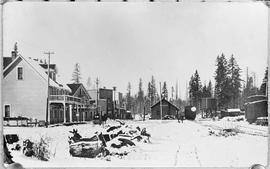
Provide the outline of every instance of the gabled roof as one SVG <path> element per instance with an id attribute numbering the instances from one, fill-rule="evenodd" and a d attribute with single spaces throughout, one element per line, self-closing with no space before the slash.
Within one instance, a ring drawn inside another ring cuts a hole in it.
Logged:
<path id="1" fill-rule="evenodd" d="M 71 90 L 71 95 L 74 95 L 75 93 L 82 84 L 80 83 L 73 83 L 71 84 L 67 84 L 67 85 Z"/>
<path id="2" fill-rule="evenodd" d="M 45 69 L 49 68 L 48 67 L 48 64 L 43 63 L 39 63 L 39 65 Z M 55 70 L 56 66 L 56 64 L 50 64 L 50 69 L 51 69 Z"/>
<path id="3" fill-rule="evenodd" d="M 47 81 L 48 77 L 47 72 L 46 74 L 45 69 L 40 66 L 38 62 L 31 59 L 32 58 L 23 57 L 22 55 L 18 54 L 18 56 L 5 68 L 3 72 L 5 77 L 11 70 L 9 70 L 14 68 L 14 64 L 18 64 L 18 61 L 23 60 L 43 79 L 44 79 L 45 83 Z M 63 84 L 63 85 L 58 83 L 50 78 L 50 86 L 56 87 L 57 88 L 64 89 L 70 91 L 70 90 L 67 86 Z"/>
<path id="4" fill-rule="evenodd" d="M 164 98 L 162 100 L 163 103 L 164 101 L 168 103 L 174 107 L 178 110 L 179 110 L 179 108 Z M 160 104 L 160 101 L 158 101 L 158 102 L 151 106 L 151 108 L 157 105 L 158 104 Z"/>
<path id="5" fill-rule="evenodd" d="M 5 69 L 12 61 L 12 57 L 3 57 L 3 69 Z"/>
<path id="6" fill-rule="evenodd" d="M 91 98 L 88 92 L 85 88 L 83 84 L 81 83 L 70 83 L 72 84 L 67 84 L 67 85 L 71 90 L 71 95 L 75 95 L 79 90 L 80 89 L 82 89 L 88 98 L 91 99 Z"/>

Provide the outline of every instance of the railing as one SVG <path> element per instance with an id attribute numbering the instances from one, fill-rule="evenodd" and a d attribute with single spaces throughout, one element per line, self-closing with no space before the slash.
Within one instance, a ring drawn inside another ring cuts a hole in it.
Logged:
<path id="1" fill-rule="evenodd" d="M 50 101 L 57 101 L 64 102 L 73 103 L 77 103 L 86 105 L 90 105 L 90 101 L 88 99 L 76 97 L 68 95 L 50 95 Z"/>
<path id="2" fill-rule="evenodd" d="M 60 101 L 71 102 L 75 102 L 84 103 L 87 102 L 83 99 L 77 97 L 66 95 L 50 95 L 50 101 Z"/>

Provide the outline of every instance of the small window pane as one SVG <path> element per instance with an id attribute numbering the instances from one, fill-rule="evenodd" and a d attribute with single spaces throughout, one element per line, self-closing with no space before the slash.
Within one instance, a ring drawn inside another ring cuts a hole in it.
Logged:
<path id="1" fill-rule="evenodd" d="M 23 78 L 23 69 L 24 68 L 20 67 L 18 69 L 18 80 L 22 80 Z"/>

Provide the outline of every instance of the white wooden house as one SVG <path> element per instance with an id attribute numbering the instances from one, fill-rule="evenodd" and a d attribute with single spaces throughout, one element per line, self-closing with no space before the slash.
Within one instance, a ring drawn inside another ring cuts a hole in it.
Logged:
<path id="1" fill-rule="evenodd" d="M 24 57 L 19 54 L 11 57 L 11 62 L 5 65 L 3 72 L 3 106 L 4 110 L 3 116 L 6 117 L 18 117 L 18 116 L 36 119 L 46 121 L 46 113 L 48 81 L 47 74 L 47 70 L 40 66 L 39 62 L 30 58 Z M 70 90 L 67 86 L 57 83 L 58 82 L 50 78 L 50 94 L 58 93 L 64 95 L 69 94 Z M 49 122 L 53 120 L 54 115 L 49 113 Z M 50 75 L 55 74 L 55 70 L 52 69 Z"/>
<path id="2" fill-rule="evenodd" d="M 22 56 L 12 51 L 12 57 L 4 57 L 3 60 L 4 61 L 3 66 L 3 86 L 2 90 L 3 92 L 2 96 L 3 104 L 3 117 L 9 118 L 10 117 L 23 117 L 35 119 L 39 121 L 46 121 L 46 111 L 47 103 L 48 87 L 48 83 L 47 66 L 37 60 Z M 50 81 L 49 85 L 50 95 L 49 97 L 50 113 L 48 113 L 48 122 L 49 124 L 65 122 L 69 121 L 70 122 L 73 120 L 67 117 L 72 117 L 72 110 L 74 109 L 74 105 L 87 106 L 90 104 L 84 99 L 70 95 L 73 94 L 71 90 L 68 86 L 58 83 L 56 77 L 55 65 L 53 66 L 50 65 Z M 77 114 L 79 110 L 77 107 Z"/>

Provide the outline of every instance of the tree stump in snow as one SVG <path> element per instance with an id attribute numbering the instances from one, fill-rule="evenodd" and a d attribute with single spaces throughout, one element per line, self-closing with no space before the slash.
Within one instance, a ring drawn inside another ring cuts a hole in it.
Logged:
<path id="1" fill-rule="evenodd" d="M 99 141 L 95 141 L 97 142 L 78 142 L 71 144 L 70 145 L 70 149 L 69 151 L 71 155 L 75 157 L 79 157 L 94 158 L 100 154 L 106 156 L 108 153 L 102 144 L 101 145 Z"/>

